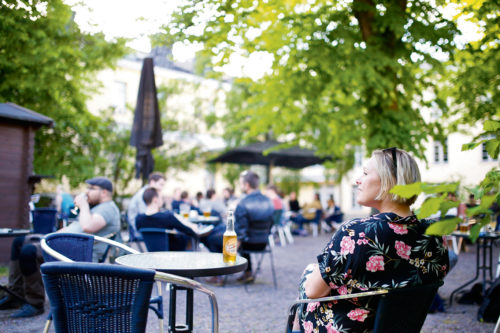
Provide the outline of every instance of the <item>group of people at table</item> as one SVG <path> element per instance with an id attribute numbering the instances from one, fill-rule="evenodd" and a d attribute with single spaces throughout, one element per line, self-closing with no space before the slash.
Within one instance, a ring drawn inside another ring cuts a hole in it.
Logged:
<path id="1" fill-rule="evenodd" d="M 420 173 L 414 158 L 401 149 L 392 148 L 375 151 L 363 168 L 363 172 L 357 180 L 357 203 L 377 209 L 380 213 L 364 218 L 358 218 L 342 223 L 313 263 L 305 268 L 302 277 L 298 277 L 300 298 L 318 298 L 329 295 L 341 295 L 369 290 L 398 288 L 436 282 L 444 278 L 449 269 L 447 244 L 442 237 L 426 235 L 425 230 L 432 220 L 418 220 L 410 208 L 416 198 L 403 198 L 388 192 L 397 184 L 410 184 L 420 181 Z M 373 328 L 375 311 L 373 304 L 361 298 L 335 302 L 312 303 L 297 312 L 290 330 L 304 332 L 360 332 Z M 251 171 L 244 171 L 240 177 L 240 185 L 245 196 L 240 199 L 235 209 L 235 227 L 240 249 L 262 249 L 267 245 L 270 225 L 275 208 L 274 201 L 259 191 L 259 176 Z M 42 312 L 44 296 L 39 267 L 41 262 L 40 247 L 36 244 L 31 244 L 28 237 L 14 240 L 9 275 L 9 288 L 26 299 L 27 303 L 13 316 L 24 317 Z M 120 218 L 118 209 L 112 200 L 112 184 L 108 179 L 97 177 L 86 181 L 88 185 L 87 194 L 75 197 L 75 205 L 80 208 L 79 220 L 62 230 L 69 232 L 85 232 L 100 235 L 119 231 Z M 161 212 L 162 201 L 157 186 L 161 188 L 165 180 L 162 175 L 153 174 L 148 184 L 130 202 L 128 214 L 138 228 L 151 225 L 178 228 L 187 235 L 195 236 L 197 226 L 178 220 L 172 212 Z M 200 239 L 209 250 L 220 252 L 224 227 L 222 222 L 220 229 L 214 228 L 208 237 Z M 20 306 L 19 301 L 7 294 L 0 302 L 0 309 L 6 309 Z M 250 258 L 249 265 L 239 280 L 248 282 L 253 280 Z M 185 239 L 178 239 L 174 245 L 181 249 L 185 246 Z"/>

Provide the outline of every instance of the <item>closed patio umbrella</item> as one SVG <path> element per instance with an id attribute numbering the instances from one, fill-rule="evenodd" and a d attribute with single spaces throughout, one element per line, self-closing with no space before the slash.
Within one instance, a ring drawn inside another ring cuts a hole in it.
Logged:
<path id="1" fill-rule="evenodd" d="M 131 132 L 130 145 L 137 147 L 136 162 L 136 178 L 141 178 L 145 180 L 154 169 L 154 161 L 151 152 L 153 148 L 163 145 L 162 134 L 154 74 L 154 66 L 152 58 L 144 58 L 140 81 L 137 102 L 134 115 L 133 127 Z"/>

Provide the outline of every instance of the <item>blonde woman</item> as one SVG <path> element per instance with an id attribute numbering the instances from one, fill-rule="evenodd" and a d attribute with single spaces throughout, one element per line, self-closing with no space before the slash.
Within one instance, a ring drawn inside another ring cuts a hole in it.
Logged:
<path id="1" fill-rule="evenodd" d="M 417 219 L 410 209 L 416 198 L 404 199 L 388 192 L 397 184 L 409 184 L 420 181 L 420 172 L 414 159 L 405 151 L 395 148 L 374 151 L 372 156 L 363 169 L 363 173 L 356 181 L 357 187 L 357 202 L 364 206 L 375 208 L 381 213 L 362 219 L 354 219 L 343 224 L 323 250 L 317 257 L 317 263 L 309 265 L 304 272 L 299 286 L 300 298 L 318 298 L 330 295 L 342 295 L 370 290 L 398 288 L 435 282 L 443 278 L 448 270 L 448 253 L 442 237 L 425 235 L 425 230 L 431 221 Z M 369 331 L 373 328 L 376 305 L 370 297 L 335 302 L 323 303 L 309 303 L 298 310 L 293 323 L 293 332 L 360 332 Z"/>

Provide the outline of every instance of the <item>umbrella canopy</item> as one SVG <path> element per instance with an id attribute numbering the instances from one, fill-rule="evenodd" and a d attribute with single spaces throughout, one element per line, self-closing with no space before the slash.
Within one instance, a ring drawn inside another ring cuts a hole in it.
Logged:
<path id="1" fill-rule="evenodd" d="M 268 141 L 256 143 L 234 148 L 209 161 L 209 163 L 219 163 L 252 164 L 271 166 L 277 166 L 298 169 L 317 164 L 323 163 L 326 159 L 315 156 L 314 151 L 296 146 L 272 151 L 267 154 L 264 154 L 265 151 L 280 144 L 279 142 L 272 140 L 268 140 Z"/>
<path id="2" fill-rule="evenodd" d="M 141 174 L 143 179 L 147 178 L 154 168 L 154 161 L 151 152 L 153 148 L 161 146 L 163 143 L 160 119 L 154 73 L 154 66 L 152 58 L 144 58 L 140 81 L 137 102 L 134 115 L 134 120 L 131 133 L 130 144 L 137 148 L 136 161 L 136 178 L 140 178 Z"/>
<path id="3" fill-rule="evenodd" d="M 265 155 L 264 152 L 269 149 L 281 144 L 279 141 L 269 140 L 268 141 L 256 143 L 234 148 L 225 152 L 216 158 L 208 161 L 210 163 L 229 163 L 254 165 L 255 164 L 267 166 L 267 182 L 273 183 L 271 171 L 272 167 L 275 166 L 298 169 L 317 164 L 323 163 L 326 159 L 315 156 L 315 152 L 311 150 L 302 148 L 295 146 L 282 149 L 274 150 Z"/>

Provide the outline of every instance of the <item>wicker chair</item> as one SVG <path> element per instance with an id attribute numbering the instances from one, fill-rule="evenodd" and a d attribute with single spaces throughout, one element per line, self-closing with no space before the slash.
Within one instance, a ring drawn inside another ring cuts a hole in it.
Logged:
<path id="1" fill-rule="evenodd" d="M 149 302 L 154 282 L 159 281 L 171 283 L 198 290 L 208 294 L 212 308 L 212 332 L 218 332 L 218 309 L 215 294 L 197 282 L 192 280 L 165 273 L 158 273 L 152 270 L 139 269 L 116 265 L 80 262 L 52 262 L 41 265 L 42 275 L 50 303 L 56 333 L 110 332 L 137 333 L 146 331 Z"/>

